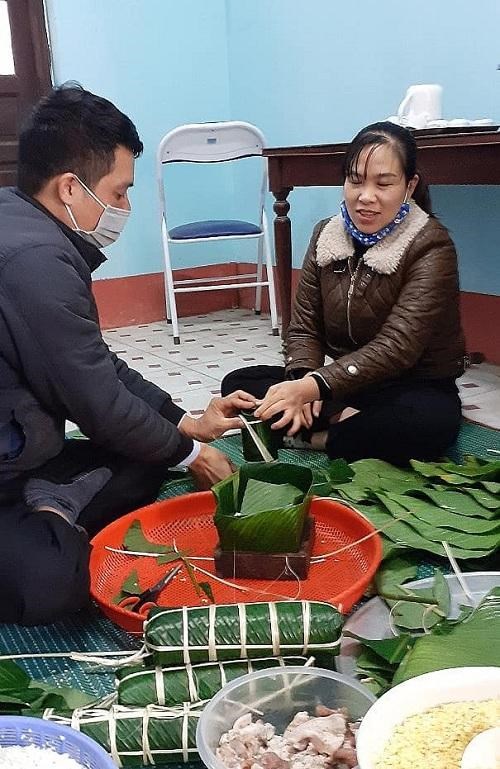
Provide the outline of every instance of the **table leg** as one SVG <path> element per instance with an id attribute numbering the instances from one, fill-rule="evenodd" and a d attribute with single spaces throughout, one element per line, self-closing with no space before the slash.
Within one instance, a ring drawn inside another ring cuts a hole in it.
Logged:
<path id="1" fill-rule="evenodd" d="M 283 338 L 290 322 L 291 310 L 291 284 L 292 262 L 291 220 L 288 216 L 290 205 L 287 198 L 293 187 L 287 187 L 273 193 L 275 200 L 273 207 L 275 214 L 274 227 L 276 262 L 278 277 L 278 283 L 281 309 L 282 329 Z"/>

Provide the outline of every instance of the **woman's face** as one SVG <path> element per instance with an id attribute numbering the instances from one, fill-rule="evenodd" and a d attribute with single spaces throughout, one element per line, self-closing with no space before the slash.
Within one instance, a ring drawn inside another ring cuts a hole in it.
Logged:
<path id="1" fill-rule="evenodd" d="M 348 213 L 357 229 L 366 234 L 373 234 L 388 224 L 394 219 L 406 197 L 410 198 L 418 182 L 417 174 L 407 183 L 402 165 L 399 157 L 390 143 L 364 147 L 358 158 L 357 167 L 353 169 L 353 174 L 346 178 L 344 185 L 344 198 Z"/>

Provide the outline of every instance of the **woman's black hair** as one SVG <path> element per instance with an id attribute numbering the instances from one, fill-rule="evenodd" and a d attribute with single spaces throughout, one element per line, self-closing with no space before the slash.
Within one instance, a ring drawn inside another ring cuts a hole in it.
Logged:
<path id="1" fill-rule="evenodd" d="M 119 146 L 126 147 L 136 158 L 142 153 L 143 145 L 131 120 L 109 101 L 86 90 L 76 83 L 68 83 L 54 90 L 37 104 L 21 132 L 19 140 L 18 175 L 18 188 L 28 195 L 34 195 L 54 176 L 67 172 L 74 172 L 91 188 L 105 175 L 110 172 L 115 160 L 115 149 Z"/>
<path id="2" fill-rule="evenodd" d="M 415 174 L 419 174 L 419 181 L 412 196 L 416 203 L 428 214 L 432 216 L 432 207 L 428 187 L 417 170 L 417 145 L 414 137 L 408 129 L 388 121 L 383 121 L 366 126 L 356 135 L 349 146 L 344 160 L 343 171 L 343 178 L 345 179 L 356 174 L 359 157 L 363 149 L 367 147 L 391 144 L 400 159 L 407 183 L 411 180 Z"/>

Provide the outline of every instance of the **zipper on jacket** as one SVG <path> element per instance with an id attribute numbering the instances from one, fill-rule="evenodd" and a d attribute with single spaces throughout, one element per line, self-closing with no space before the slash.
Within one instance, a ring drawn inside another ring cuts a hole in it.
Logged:
<path id="1" fill-rule="evenodd" d="M 356 341 L 353 337 L 352 332 L 350 312 L 351 308 L 351 301 L 355 286 L 355 281 L 360 268 L 362 263 L 362 259 L 359 260 L 353 273 L 352 268 L 351 261 L 349 260 L 350 283 L 348 291 L 347 300 L 347 319 L 348 333 L 350 338 L 352 342 L 356 344 Z"/>

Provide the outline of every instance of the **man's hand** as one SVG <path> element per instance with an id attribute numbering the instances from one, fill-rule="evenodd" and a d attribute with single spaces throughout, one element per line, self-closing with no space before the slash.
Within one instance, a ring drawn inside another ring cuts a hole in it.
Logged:
<path id="1" fill-rule="evenodd" d="M 280 429 L 291 423 L 286 435 L 294 435 L 302 427 L 302 415 L 305 404 L 318 400 L 320 394 L 318 385 L 313 377 L 305 377 L 299 380 L 288 381 L 271 386 L 255 412 L 255 416 L 263 420 L 267 420 L 279 413 L 283 413 L 282 417 L 272 425 L 272 429 Z"/>
<path id="2" fill-rule="evenodd" d="M 239 429 L 242 425 L 241 421 L 237 415 L 240 410 L 246 410 L 255 408 L 256 402 L 255 398 L 241 389 L 222 398 L 215 398 L 211 400 L 203 415 L 196 420 L 186 415 L 182 420 L 179 429 L 183 434 L 202 442 L 209 442 L 219 437 L 230 429 Z"/>
<path id="3" fill-rule="evenodd" d="M 199 490 L 209 490 L 214 484 L 232 474 L 236 470 L 233 466 L 226 455 L 217 449 L 208 445 L 203 444 L 197 458 L 190 465 L 189 470 L 193 476 L 196 485 Z"/>

